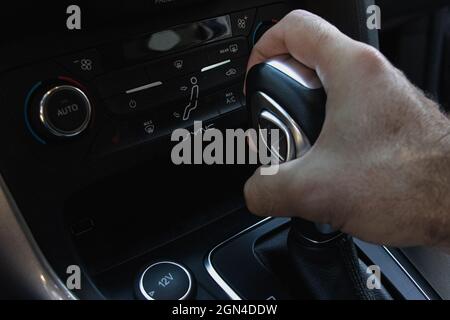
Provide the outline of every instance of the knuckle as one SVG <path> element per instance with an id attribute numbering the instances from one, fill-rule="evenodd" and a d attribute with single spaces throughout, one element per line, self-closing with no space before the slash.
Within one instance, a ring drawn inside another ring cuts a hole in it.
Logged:
<path id="1" fill-rule="evenodd" d="M 291 11 L 287 16 L 286 15 L 287 19 L 296 19 L 303 18 L 308 16 L 312 16 L 312 14 L 307 11 L 299 9 L 298 9 Z"/>
<path id="2" fill-rule="evenodd" d="M 297 9 L 290 12 L 290 13 L 285 16 L 285 19 L 289 21 L 293 20 L 294 23 L 298 24 L 299 22 L 303 22 L 303 24 L 314 24 L 318 22 L 325 22 L 325 20 L 313 13 L 305 10 L 299 9 Z"/>
<path id="3" fill-rule="evenodd" d="M 334 35 L 331 31 L 330 25 L 324 21 L 318 20 L 317 23 L 316 23 L 312 26 L 314 34 L 316 35 L 316 39 L 315 43 L 316 47 L 320 47 L 325 45 L 331 41 L 332 40 L 334 40 Z"/>
<path id="4" fill-rule="evenodd" d="M 333 31 L 334 27 L 329 23 L 325 20 L 316 15 L 304 10 L 294 10 L 289 13 L 286 17 L 287 24 L 289 27 L 296 26 L 296 30 L 301 29 L 309 33 L 315 37 L 317 45 L 320 45 L 333 38 Z"/>
<path id="5" fill-rule="evenodd" d="M 360 48 L 356 53 L 354 59 L 356 65 L 362 67 L 364 73 L 377 74 L 382 73 L 385 69 L 387 65 L 387 61 L 381 52 L 374 48 L 368 45 L 363 44 Z"/>

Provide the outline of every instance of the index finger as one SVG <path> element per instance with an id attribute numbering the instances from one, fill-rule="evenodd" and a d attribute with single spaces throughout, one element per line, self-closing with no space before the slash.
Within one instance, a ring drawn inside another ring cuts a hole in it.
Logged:
<path id="1" fill-rule="evenodd" d="M 351 39 L 342 33 L 335 27 L 320 17 L 304 10 L 297 10 L 290 13 L 265 33 L 255 45 L 252 51 L 247 68 L 247 72 L 253 66 L 274 57 L 285 54 L 289 54 L 298 61 L 315 70 L 325 86 L 332 81 L 335 61 L 344 55 L 347 48 L 355 45 L 356 41 Z"/>

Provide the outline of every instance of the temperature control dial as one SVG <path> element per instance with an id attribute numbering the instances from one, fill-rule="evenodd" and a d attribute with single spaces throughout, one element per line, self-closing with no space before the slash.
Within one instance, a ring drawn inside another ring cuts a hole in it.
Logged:
<path id="1" fill-rule="evenodd" d="M 43 94 L 39 104 L 39 120 L 41 124 L 48 133 L 54 136 L 64 138 L 77 136 L 86 130 L 91 119 L 92 109 L 90 101 L 86 94 L 77 87 L 70 85 L 59 85 L 53 87 Z"/>

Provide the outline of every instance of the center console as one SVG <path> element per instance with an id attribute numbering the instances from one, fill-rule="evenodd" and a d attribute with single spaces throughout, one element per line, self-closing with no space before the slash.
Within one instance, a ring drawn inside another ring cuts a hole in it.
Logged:
<path id="1" fill-rule="evenodd" d="M 286 252 L 271 250 L 284 241 L 290 221 L 283 219 L 261 219 L 248 214 L 242 196 L 243 184 L 256 168 L 250 165 L 228 166 L 175 166 L 171 160 L 171 133 L 178 128 L 185 128 L 194 135 L 193 121 L 202 121 L 203 130 L 214 127 L 221 130 L 248 127 L 248 112 L 243 93 L 244 76 L 250 51 L 261 35 L 291 10 L 300 7 L 315 11 L 325 7 L 323 14 L 333 21 L 334 10 L 316 1 L 294 1 L 274 2 L 269 0 L 231 1 L 194 1 L 181 5 L 176 1 L 166 7 L 149 5 L 136 13 L 125 5 L 109 20 L 90 28 L 91 24 L 79 34 L 59 29 L 31 30 L 16 36 L 10 35 L 2 51 L 9 64 L 0 63 L 0 142 L 1 149 L 0 171 L 32 234 L 49 263 L 61 279 L 66 279 L 68 266 L 79 265 L 83 271 L 82 288 L 73 292 L 78 298 L 109 299 L 251 299 L 309 298 L 308 292 L 290 289 L 286 270 L 281 270 L 265 259 L 272 254 L 284 260 Z M 397 251 L 357 241 L 360 258 L 365 264 L 380 264 L 388 280 L 390 292 L 395 298 L 433 299 L 433 291 Z"/>

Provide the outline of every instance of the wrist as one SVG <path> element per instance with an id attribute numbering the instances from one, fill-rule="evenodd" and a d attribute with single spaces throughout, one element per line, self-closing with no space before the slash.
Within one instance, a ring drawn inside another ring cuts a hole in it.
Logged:
<path id="1" fill-rule="evenodd" d="M 450 122 L 444 114 L 439 113 L 438 118 L 434 126 L 436 133 L 432 138 L 426 152 L 431 155 L 428 172 L 428 180 L 434 181 L 429 186 L 431 197 L 431 212 L 424 214 L 431 217 L 428 222 L 432 225 L 428 229 L 430 245 L 434 247 L 446 248 L 445 251 L 450 254 Z"/>

